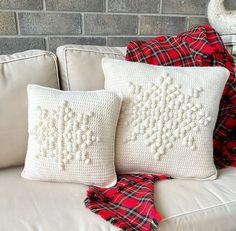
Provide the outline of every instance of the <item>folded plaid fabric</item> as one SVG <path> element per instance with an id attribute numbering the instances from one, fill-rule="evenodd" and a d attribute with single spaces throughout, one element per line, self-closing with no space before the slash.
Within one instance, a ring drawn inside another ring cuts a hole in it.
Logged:
<path id="1" fill-rule="evenodd" d="M 87 197 L 84 202 L 86 207 L 106 220 L 125 231 L 143 231 L 158 230 L 158 225 L 161 220 L 161 215 L 157 211 L 154 206 L 154 183 L 159 180 L 167 179 L 167 177 L 163 175 L 153 175 L 145 174 L 143 175 L 134 174 L 130 175 L 122 175 L 118 176 L 118 181 L 116 185 L 112 188 L 106 189 L 95 187 L 89 187 L 87 193 Z"/>
<path id="2" fill-rule="evenodd" d="M 230 76 L 224 90 L 214 134 L 214 156 L 216 165 L 220 168 L 231 165 L 236 167 L 236 82 L 234 70 L 234 62 L 232 57 L 225 48 L 221 39 L 214 29 L 206 25 L 202 25 L 189 30 L 191 31 L 180 33 L 177 37 L 165 36 L 161 36 L 149 41 L 133 41 L 128 44 L 126 58 L 127 61 L 143 62 L 156 65 L 173 66 L 224 66 L 231 72 Z M 159 180 L 168 179 L 168 177 L 161 175 L 136 175 L 122 175 L 118 176 L 118 182 L 113 188 L 105 189 L 94 187 L 89 187 L 85 201 L 86 207 L 114 225 L 126 231 L 143 231 L 158 230 L 158 225 L 161 220 L 161 216 L 154 207 L 154 201 L 153 197 L 154 189 L 154 183 Z"/>
<path id="3" fill-rule="evenodd" d="M 177 37 L 165 36 L 161 36 L 148 41 L 132 41 L 127 45 L 126 61 L 143 62 L 154 65 L 173 66 L 222 66 L 227 68 L 231 74 L 225 87 L 220 105 L 220 109 L 214 132 L 214 157 L 215 163 L 218 168 L 222 168 L 228 166 L 236 166 L 236 117 L 235 113 L 236 109 L 236 81 L 234 69 L 234 61 L 232 57 L 224 46 L 222 41 L 218 33 L 213 28 L 208 25 L 202 25 L 195 27 L 189 31 L 178 34 Z"/>

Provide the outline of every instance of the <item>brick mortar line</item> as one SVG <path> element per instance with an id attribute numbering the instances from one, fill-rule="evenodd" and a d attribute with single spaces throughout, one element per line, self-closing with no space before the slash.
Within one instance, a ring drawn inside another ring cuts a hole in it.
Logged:
<path id="1" fill-rule="evenodd" d="M 49 40 L 47 35 L 45 38 L 46 51 L 47 50 L 49 50 Z"/>
<path id="2" fill-rule="evenodd" d="M 108 0 L 105 0 L 105 12 L 108 13 Z"/>
<path id="3" fill-rule="evenodd" d="M 0 35 L 0 38 L 6 38 L 4 39 L 11 38 L 46 38 L 47 35 L 28 35 L 30 36 L 22 35 Z"/>
<path id="4" fill-rule="evenodd" d="M 49 50 L 49 41 L 48 36 L 45 36 L 44 38 L 45 42 L 45 46 L 46 50 Z M 46 0 L 42 0 L 43 6 L 42 12 L 43 11 L 45 14 L 46 12 Z"/>
<path id="5" fill-rule="evenodd" d="M 105 35 L 101 36 L 87 36 L 89 35 L 83 36 L 51 36 L 43 35 L 45 36 L 40 35 L 36 36 L 38 35 L 23 36 L 25 35 L 16 36 L 12 35 L 3 36 L 5 35 L 0 35 L 0 39 L 3 38 L 37 38 L 44 38 L 42 39 L 51 38 L 138 38 L 152 38 L 156 36 L 162 36 L 162 34 L 154 35 L 129 35 L 131 36 L 123 35 L 113 35 L 109 36 Z M 229 46 L 233 46 L 236 45 L 236 43 L 225 43 L 225 45 Z M 172 36 L 174 36 L 173 34 Z"/>
<path id="6" fill-rule="evenodd" d="M 155 35 L 0 35 L 0 38 L 47 38 L 45 37 L 50 38 L 134 38 L 138 37 L 143 38 L 152 38 L 156 36 L 161 36 L 161 34 Z"/>
<path id="7" fill-rule="evenodd" d="M 13 12 L 17 11 L 21 13 L 60 13 L 71 14 L 88 13 L 107 13 L 103 11 L 104 12 L 99 11 L 101 12 L 95 12 L 79 11 L 74 11 L 58 10 L 54 10 L 56 11 L 43 9 L 39 10 L 35 10 L 19 9 L 0 9 L 0 13 L 3 12 Z"/>
<path id="8" fill-rule="evenodd" d="M 18 12 L 15 12 L 15 21 L 17 29 L 17 35 L 21 35 L 20 29 L 20 25 L 19 21 Z"/>
<path id="9" fill-rule="evenodd" d="M 78 11 L 55 11 L 31 10 L 6 10 L 0 9 L 0 13 L 3 12 L 11 12 L 26 13 L 30 13 L 34 14 L 39 13 L 45 13 L 54 14 L 52 13 L 58 14 L 62 13 L 67 14 L 82 14 L 82 13 L 90 15 L 92 14 L 105 15 L 116 15 L 135 16 L 139 16 L 137 15 L 144 16 L 163 16 L 182 17 L 188 17 L 186 16 L 193 17 L 206 18 L 207 16 L 208 15 L 200 14 L 201 15 L 197 14 L 176 14 L 158 13 L 154 13 L 136 12 L 96 12 Z"/>
<path id="10" fill-rule="evenodd" d="M 105 36 L 105 43 L 107 47 L 108 45 L 108 36 Z"/>
<path id="11" fill-rule="evenodd" d="M 106 12 L 108 13 L 104 12 L 82 12 L 88 15 L 94 14 L 103 15 L 117 15 L 134 16 L 139 16 L 137 15 L 144 16 L 162 16 L 179 17 L 188 17 L 186 16 L 195 17 L 204 18 L 208 16 L 204 15 L 200 15 L 190 14 L 173 14 L 157 13 L 132 13 L 116 12 Z"/>
<path id="12" fill-rule="evenodd" d="M 45 12 L 46 12 L 46 1 L 44 0 L 42 1 L 43 7 L 42 11 Z"/>
<path id="13" fill-rule="evenodd" d="M 162 0 L 160 0 L 160 5 L 159 10 L 161 15 L 162 13 L 162 4 L 163 6 L 162 2 L 163 4 Z"/>
<path id="14" fill-rule="evenodd" d="M 84 21 L 85 17 L 84 13 L 82 13 L 81 16 L 81 31 L 82 29 L 81 34 L 84 35 L 85 35 L 85 19 Z"/>
<path id="15" fill-rule="evenodd" d="M 190 17 L 187 17 L 186 29 L 189 30 L 190 28 Z"/>
<path id="16" fill-rule="evenodd" d="M 4 9 L 0 8 L 0 13 L 3 12 L 17 12 L 15 11 L 20 12 L 33 12 L 31 13 L 35 12 L 33 13 L 42 12 L 40 13 L 44 12 L 42 7 L 41 11 L 40 9 L 35 10 L 25 9 Z M 56 10 L 55 12 L 57 12 Z"/>
<path id="17" fill-rule="evenodd" d="M 138 18 L 137 27 L 138 25 L 137 32 L 138 37 L 140 35 L 141 27 L 141 17 L 142 16 L 138 15 Z"/>

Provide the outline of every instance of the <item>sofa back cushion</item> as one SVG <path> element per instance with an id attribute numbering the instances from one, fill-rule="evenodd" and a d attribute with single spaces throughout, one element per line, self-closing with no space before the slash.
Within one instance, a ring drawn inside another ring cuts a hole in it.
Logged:
<path id="1" fill-rule="evenodd" d="M 124 47 L 107 47 L 99 46 L 77 45 L 65 45 L 57 48 L 58 63 L 59 63 L 60 78 L 61 90 L 79 90 L 83 91 L 92 90 L 98 90 L 104 88 L 104 76 L 101 65 L 101 58 L 106 57 L 116 59 L 124 59 L 126 48 Z"/>
<path id="2" fill-rule="evenodd" d="M 37 50 L 32 50 L 11 55 L 4 55 L 0 56 L 0 168 L 14 166 L 23 164 L 25 158 L 27 146 L 27 84 L 37 84 L 54 88 L 59 88 L 58 77 L 58 73 L 56 60 L 56 56 L 50 52 Z"/>

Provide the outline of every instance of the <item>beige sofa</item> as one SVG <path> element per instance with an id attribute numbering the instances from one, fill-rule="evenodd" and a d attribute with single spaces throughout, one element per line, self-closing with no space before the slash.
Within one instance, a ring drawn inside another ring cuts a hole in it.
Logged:
<path id="1" fill-rule="evenodd" d="M 57 56 L 47 51 L 29 51 L 7 56 L 0 56 L 0 175 L 0 231 L 110 231 L 119 230 L 84 207 L 83 202 L 86 195 L 87 186 L 76 184 L 43 182 L 26 180 L 20 177 L 27 147 L 27 101 L 26 86 L 30 83 L 66 90 L 91 90 L 102 89 L 104 80 L 101 68 L 101 58 L 105 56 L 120 59 L 124 59 L 125 48 L 117 48 L 71 45 L 58 47 Z M 236 231 L 236 168 L 230 167 L 219 171 L 217 181 L 169 180 L 160 182 L 155 185 L 155 204 L 158 210 L 163 216 L 163 221 L 160 225 L 160 230 L 167 231 Z"/>

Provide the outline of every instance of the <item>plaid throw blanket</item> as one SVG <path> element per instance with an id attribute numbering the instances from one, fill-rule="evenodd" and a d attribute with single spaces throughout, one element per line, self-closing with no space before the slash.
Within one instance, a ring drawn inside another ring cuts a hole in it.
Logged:
<path id="1" fill-rule="evenodd" d="M 227 68 L 231 74 L 225 87 L 220 105 L 220 109 L 214 132 L 214 157 L 215 163 L 218 168 L 222 168 L 228 166 L 236 166 L 236 81 L 234 69 L 234 61 L 232 57 L 224 46 L 222 41 L 218 33 L 213 28 L 208 25 L 202 25 L 195 27 L 189 31 L 180 33 L 177 37 L 165 36 L 161 36 L 148 41 L 132 41 L 127 45 L 126 61 L 143 62 L 154 65 L 173 66 L 181 66 L 185 67 L 192 66 L 222 66 Z"/>
<path id="2" fill-rule="evenodd" d="M 86 207 L 106 220 L 125 231 L 152 231 L 158 230 L 159 225 L 158 225 L 161 220 L 161 215 L 157 211 L 154 206 L 154 201 L 153 197 L 154 189 L 154 183 L 159 180 L 167 179 L 167 177 L 163 175 L 151 175 L 147 174 L 139 175 L 137 174 L 127 175 L 119 175 L 117 184 L 115 186 L 108 189 L 104 189 L 95 187 L 90 187 L 87 192 L 87 197 L 84 202 L 85 202 Z"/>
<path id="3" fill-rule="evenodd" d="M 220 168 L 231 165 L 236 167 L 236 93 L 236 83 L 234 71 L 234 62 L 232 57 L 225 48 L 220 37 L 212 27 L 206 25 L 202 25 L 189 30 L 191 31 L 180 33 L 177 37 L 165 36 L 161 36 L 148 41 L 133 41 L 128 44 L 126 59 L 127 61 L 144 62 L 155 65 L 176 66 L 223 66 L 230 70 L 231 75 L 224 90 L 214 134 L 214 156 L 216 165 Z M 145 231 L 158 230 L 158 225 L 161 220 L 161 216 L 154 207 L 154 201 L 153 197 L 154 183 L 159 180 L 168 179 L 168 177 L 161 175 L 140 175 L 122 175 L 118 176 L 118 182 L 113 188 L 105 189 L 94 187 L 89 187 L 85 201 L 86 207 L 106 220 L 125 231 Z"/>

